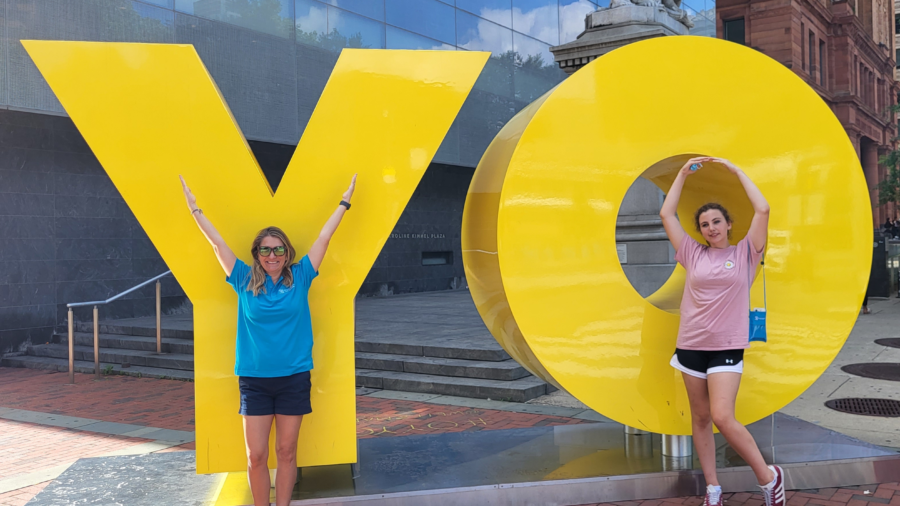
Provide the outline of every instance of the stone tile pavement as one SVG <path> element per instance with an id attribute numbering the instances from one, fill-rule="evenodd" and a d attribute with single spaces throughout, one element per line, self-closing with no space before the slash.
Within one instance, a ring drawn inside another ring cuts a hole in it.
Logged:
<path id="1" fill-rule="evenodd" d="M 787 506 L 880 506 L 885 505 L 900 506 L 900 482 L 863 485 L 853 487 L 790 491 L 786 492 Z M 584 506 L 699 506 L 703 504 L 703 497 L 680 497 L 666 499 L 593 504 Z M 763 506 L 764 500 L 762 494 L 741 493 L 731 494 L 725 493 L 723 497 L 726 506 Z"/>
<path id="2" fill-rule="evenodd" d="M 193 450 L 193 383 L 109 375 L 96 382 L 92 375 L 76 374 L 76 385 L 67 385 L 67 374 L 24 369 L 0 368 L 0 488 L 0 506 L 22 506 L 78 458 L 133 453 L 149 453 Z M 484 430 L 587 423 L 606 419 L 575 418 L 571 416 L 585 410 L 398 392 L 373 391 L 362 389 L 358 398 L 358 437 L 393 437 L 414 434 Z"/>
<path id="3" fill-rule="evenodd" d="M 402 436 L 406 435 L 454 432 L 471 432 L 476 431 L 590 423 L 590 421 L 546 414 L 515 413 L 498 410 L 424 403 L 411 401 L 359 396 L 357 400 L 357 434 L 359 438 Z"/>

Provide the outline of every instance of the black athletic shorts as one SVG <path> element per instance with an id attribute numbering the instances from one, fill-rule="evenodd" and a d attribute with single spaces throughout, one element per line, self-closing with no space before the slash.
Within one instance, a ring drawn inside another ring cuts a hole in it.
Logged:
<path id="1" fill-rule="evenodd" d="M 698 378 L 706 379 L 708 374 L 720 372 L 730 372 L 743 373 L 743 349 L 721 350 L 715 351 L 685 350 L 676 348 L 675 353 L 670 361 L 671 366 L 685 373 Z"/>
<path id="2" fill-rule="evenodd" d="M 240 400 L 240 415 L 255 416 L 278 414 L 285 415 L 304 415 L 312 412 L 310 401 L 310 391 L 311 387 L 310 372 L 306 371 L 289 376 L 268 378 L 239 376 Z"/>

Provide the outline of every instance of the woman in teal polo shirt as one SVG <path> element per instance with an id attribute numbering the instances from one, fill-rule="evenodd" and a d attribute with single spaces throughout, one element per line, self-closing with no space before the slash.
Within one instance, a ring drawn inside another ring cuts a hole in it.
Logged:
<path id="1" fill-rule="evenodd" d="M 329 243 L 350 203 L 357 179 L 354 175 L 338 206 L 305 256 L 295 263 L 296 253 L 290 241 L 281 229 L 271 226 L 260 231 L 251 246 L 252 266 L 238 259 L 197 204 L 195 198 L 182 178 L 181 183 L 191 213 L 203 234 L 211 244 L 230 284 L 238 295 L 238 309 L 235 374 L 239 377 L 239 383 L 245 440 L 248 458 L 248 476 L 255 506 L 269 505 L 270 478 L 267 465 L 269 432 L 274 418 L 276 429 L 277 470 L 275 487 L 277 505 L 288 505 L 296 478 L 296 447 L 303 415 L 310 413 L 310 371 L 312 367 L 312 326 L 307 296 L 310 285 L 317 274 Z"/>

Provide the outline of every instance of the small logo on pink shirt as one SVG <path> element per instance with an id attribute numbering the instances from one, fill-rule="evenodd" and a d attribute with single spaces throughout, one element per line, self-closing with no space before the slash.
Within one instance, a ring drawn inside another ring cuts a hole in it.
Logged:
<path id="1" fill-rule="evenodd" d="M 725 268 L 730 270 L 730 269 L 734 268 L 735 264 L 733 261 L 729 260 L 725 262 L 724 266 Z"/>

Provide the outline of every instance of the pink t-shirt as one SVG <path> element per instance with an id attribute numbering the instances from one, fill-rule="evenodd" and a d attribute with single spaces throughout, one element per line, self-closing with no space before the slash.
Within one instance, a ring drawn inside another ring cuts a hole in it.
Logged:
<path id="1" fill-rule="evenodd" d="M 751 269 L 755 270 L 762 256 L 752 245 L 748 236 L 735 245 L 722 249 L 701 245 L 686 234 L 674 258 L 686 269 L 687 274 L 680 312 L 681 316 L 676 348 L 692 350 L 712 350 L 744 349 L 749 347 L 749 286 Z"/>

